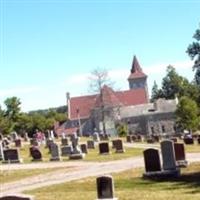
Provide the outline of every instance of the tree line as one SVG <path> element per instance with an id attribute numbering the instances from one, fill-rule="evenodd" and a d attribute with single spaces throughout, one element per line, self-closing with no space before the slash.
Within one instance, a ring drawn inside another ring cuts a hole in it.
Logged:
<path id="1" fill-rule="evenodd" d="M 195 72 L 194 80 L 190 82 L 190 81 L 184 77 L 178 74 L 173 66 L 168 66 L 166 71 L 166 75 L 162 81 L 160 89 L 155 81 L 152 88 L 152 92 L 151 101 L 153 101 L 159 98 L 171 99 L 178 98 L 179 102 L 177 106 L 176 115 L 176 125 L 182 129 L 186 129 L 190 131 L 200 129 L 200 42 L 199 44 L 200 38 L 200 28 L 196 30 L 196 31 L 193 37 L 196 41 L 189 45 L 186 52 L 191 58 L 194 62 L 193 69 Z"/>
<path id="2" fill-rule="evenodd" d="M 27 113 L 26 112 L 22 112 L 20 107 L 21 103 L 20 99 L 16 97 L 8 97 L 4 102 L 5 106 L 5 110 L 0 107 L 0 133 L 6 135 L 14 131 L 16 131 L 18 134 L 23 135 L 26 131 L 30 136 L 33 135 L 36 131 L 36 130 L 40 131 L 51 130 L 54 128 L 54 124 L 57 122 L 61 123 L 67 120 L 67 106 L 61 106 L 57 108 L 51 108 L 44 110 L 31 111 Z"/>

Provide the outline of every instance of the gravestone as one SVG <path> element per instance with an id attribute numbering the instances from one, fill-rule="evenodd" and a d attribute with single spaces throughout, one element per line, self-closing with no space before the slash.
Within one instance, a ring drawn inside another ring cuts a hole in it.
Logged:
<path id="1" fill-rule="evenodd" d="M 176 164 L 175 155 L 174 146 L 174 142 L 170 140 L 163 140 L 161 143 L 161 150 L 163 161 L 163 169 L 166 170 L 176 170 Z"/>
<path id="2" fill-rule="evenodd" d="M 0 141 L 4 140 L 3 139 L 3 135 L 4 134 L 0 133 Z"/>
<path id="3" fill-rule="evenodd" d="M 93 134 L 93 141 L 95 142 L 99 142 L 100 140 L 99 134 L 96 130 Z"/>
<path id="4" fill-rule="evenodd" d="M 194 144 L 194 139 L 191 137 L 185 137 L 184 139 L 184 143 L 187 145 Z"/>
<path id="5" fill-rule="evenodd" d="M 68 138 L 62 138 L 61 141 L 61 145 L 63 146 L 67 146 L 69 143 Z"/>
<path id="6" fill-rule="evenodd" d="M 0 197 L 0 200 L 34 200 L 33 197 L 29 196 L 25 195 L 27 196 L 23 195 L 18 196 L 20 195 L 6 195 L 8 196 L 4 196 Z"/>
<path id="7" fill-rule="evenodd" d="M 81 144 L 80 146 L 82 153 L 88 154 L 88 152 L 87 145 L 85 144 Z"/>
<path id="8" fill-rule="evenodd" d="M 38 147 L 34 146 L 30 147 L 30 154 L 32 157 L 33 158 L 32 161 L 42 161 L 42 155 Z"/>
<path id="9" fill-rule="evenodd" d="M 15 142 L 15 147 L 20 148 L 21 148 L 22 145 L 21 140 L 22 139 L 16 139 Z"/>
<path id="10" fill-rule="evenodd" d="M 116 200 L 118 199 L 114 197 L 114 185 L 112 176 L 100 176 L 102 177 L 97 177 L 96 181 L 97 187 L 97 196 L 98 200 L 102 199 L 103 200 L 103 199 L 108 200 Z"/>
<path id="11" fill-rule="evenodd" d="M 132 135 L 131 138 L 133 142 L 136 142 L 137 140 L 137 136 L 136 135 Z"/>
<path id="12" fill-rule="evenodd" d="M 90 149 L 95 149 L 95 144 L 93 140 L 88 140 L 87 143 L 87 148 Z"/>
<path id="13" fill-rule="evenodd" d="M 29 141 L 28 133 L 26 131 L 24 134 L 24 140 L 25 142 Z"/>
<path id="14" fill-rule="evenodd" d="M 143 151 L 144 158 L 145 168 L 146 173 L 150 172 L 154 172 L 161 171 L 161 164 L 159 155 L 159 151 L 156 149 L 150 148 Z"/>
<path id="15" fill-rule="evenodd" d="M 5 149 L 7 150 L 3 150 L 3 154 L 4 158 L 3 163 L 18 163 L 22 162 L 22 159 L 20 159 L 19 153 L 18 149 Z"/>
<path id="16" fill-rule="evenodd" d="M 197 143 L 200 144 L 200 137 L 197 138 Z"/>
<path id="17" fill-rule="evenodd" d="M 13 132 L 10 134 L 13 142 L 14 141 L 19 138 L 18 137 L 18 136 L 16 132 Z"/>
<path id="18" fill-rule="evenodd" d="M 50 151 L 51 155 L 50 161 L 60 161 L 60 157 L 59 148 L 57 144 L 56 143 L 52 143 L 50 147 Z"/>
<path id="19" fill-rule="evenodd" d="M 61 156 L 69 156 L 72 152 L 72 146 L 70 145 L 66 146 L 61 147 Z"/>
<path id="20" fill-rule="evenodd" d="M 69 154 L 69 159 L 83 159 L 85 155 L 86 154 L 82 153 L 81 149 L 80 149 L 78 144 L 79 140 L 79 139 L 76 134 L 72 134 L 74 135 L 71 135 L 72 149 L 72 151 L 70 155 Z"/>
<path id="21" fill-rule="evenodd" d="M 0 161 L 3 160 L 4 160 L 3 148 L 2 141 L 0 141 Z"/>
<path id="22" fill-rule="evenodd" d="M 130 135 L 127 135 L 126 137 L 126 141 L 129 143 L 133 142 L 132 141 L 132 139 Z"/>
<path id="23" fill-rule="evenodd" d="M 102 154 L 100 155 L 105 154 L 109 154 L 110 153 L 109 150 L 109 143 L 107 142 L 101 142 L 103 143 L 99 143 L 99 154 Z"/>
<path id="24" fill-rule="evenodd" d="M 115 153 L 124 153 L 125 151 L 123 145 L 123 143 L 121 139 L 117 139 L 112 141 L 115 142 L 113 144 L 115 148 L 116 152 L 115 150 Z"/>
<path id="25" fill-rule="evenodd" d="M 182 143 L 174 143 L 175 156 L 176 162 L 178 167 L 186 167 L 187 165 L 186 157 L 185 155 L 185 151 L 184 144 Z"/>

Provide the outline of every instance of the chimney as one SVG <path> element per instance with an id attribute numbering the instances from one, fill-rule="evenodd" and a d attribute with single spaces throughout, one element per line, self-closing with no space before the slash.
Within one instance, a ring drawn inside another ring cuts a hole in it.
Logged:
<path id="1" fill-rule="evenodd" d="M 66 102 L 68 109 L 68 117 L 70 120 L 70 93 L 68 92 L 66 92 Z"/>

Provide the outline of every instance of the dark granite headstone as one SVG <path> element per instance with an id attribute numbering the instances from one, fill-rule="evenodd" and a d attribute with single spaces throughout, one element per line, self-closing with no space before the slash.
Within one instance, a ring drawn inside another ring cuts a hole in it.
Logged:
<path id="1" fill-rule="evenodd" d="M 66 146 L 61 147 L 61 155 L 64 156 L 69 156 L 72 152 L 72 146 L 70 145 Z"/>
<path id="2" fill-rule="evenodd" d="M 185 137 L 184 139 L 184 143 L 187 145 L 192 144 L 194 144 L 194 139 L 191 137 Z"/>
<path id="3" fill-rule="evenodd" d="M 123 143 L 121 139 L 115 139 L 117 140 L 113 140 L 113 144 L 116 150 L 116 153 L 124 153 L 125 151 L 123 145 Z"/>
<path id="4" fill-rule="evenodd" d="M 160 162 L 159 151 L 156 149 L 151 148 L 149 149 L 144 150 L 143 154 L 144 156 L 145 168 L 146 172 L 150 172 L 161 171 L 161 164 Z"/>
<path id="5" fill-rule="evenodd" d="M 88 140 L 87 143 L 87 148 L 90 149 L 95 149 L 95 144 L 93 140 Z"/>
<path id="6" fill-rule="evenodd" d="M 32 161 L 41 161 L 42 159 L 42 155 L 40 151 L 37 147 L 33 146 L 34 147 L 30 147 L 30 153 L 33 159 Z"/>
<path id="7" fill-rule="evenodd" d="M 18 163 L 20 162 L 19 153 L 18 149 L 5 149 L 7 150 L 3 150 L 4 160 L 3 162 L 8 163 Z"/>
<path id="8" fill-rule="evenodd" d="M 133 142 L 132 141 L 132 139 L 130 135 L 127 135 L 126 137 L 126 141 L 129 143 Z"/>
<path id="9" fill-rule="evenodd" d="M 114 197 L 114 187 L 113 178 L 110 176 L 101 176 L 96 179 L 97 187 L 97 195 L 98 199 L 117 199 L 115 198 Z"/>
<path id="10" fill-rule="evenodd" d="M 87 154 L 88 152 L 87 145 L 85 144 L 81 144 L 80 146 L 82 153 L 83 153 Z"/>
<path id="11" fill-rule="evenodd" d="M 185 154 L 184 144 L 180 143 L 174 143 L 175 156 L 176 160 L 176 161 L 181 160 L 185 160 L 186 159 Z"/>
<path id="12" fill-rule="evenodd" d="M 0 197 L 0 200 L 33 200 L 33 198 L 28 196 L 24 196 L 23 194 L 23 196 L 13 195 L 6 195 L 8 196 L 4 196 Z"/>
<path id="13" fill-rule="evenodd" d="M 99 143 L 99 153 L 102 154 L 109 154 L 109 143 L 107 142 L 101 142 L 103 143 Z"/>

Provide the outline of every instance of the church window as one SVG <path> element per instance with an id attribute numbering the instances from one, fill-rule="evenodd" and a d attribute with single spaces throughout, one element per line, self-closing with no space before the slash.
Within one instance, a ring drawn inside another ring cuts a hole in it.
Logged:
<path id="1" fill-rule="evenodd" d="M 155 133 L 154 128 L 155 127 L 151 127 L 151 133 L 154 134 Z"/>
<path id="2" fill-rule="evenodd" d="M 161 127 L 162 129 L 162 133 L 165 133 L 165 126 L 163 124 Z"/>

